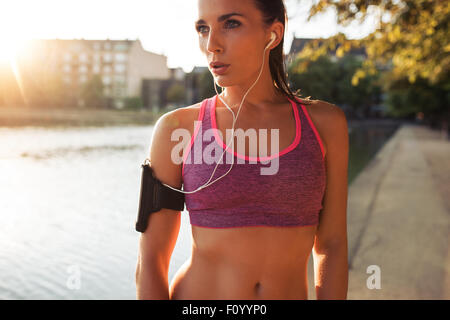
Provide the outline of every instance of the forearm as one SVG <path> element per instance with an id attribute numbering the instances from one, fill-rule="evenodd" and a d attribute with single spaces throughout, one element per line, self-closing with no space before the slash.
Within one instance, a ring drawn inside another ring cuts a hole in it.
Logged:
<path id="1" fill-rule="evenodd" d="M 331 247 L 320 251 L 322 252 L 314 252 L 314 265 L 316 297 L 319 300 L 329 299 L 334 300 L 347 299 L 348 281 L 348 270 L 347 247 L 346 245 L 341 245 L 339 246 Z"/>
<path id="2" fill-rule="evenodd" d="M 138 300 L 169 300 L 169 294 L 168 281 L 167 276 L 164 275 L 164 272 L 153 267 L 148 267 L 144 266 L 138 266 L 136 272 L 136 295 Z"/>

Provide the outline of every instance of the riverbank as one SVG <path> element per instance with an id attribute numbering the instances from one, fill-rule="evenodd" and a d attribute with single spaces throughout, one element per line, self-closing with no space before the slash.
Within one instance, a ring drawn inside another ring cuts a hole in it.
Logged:
<path id="1" fill-rule="evenodd" d="M 19 107 L 15 108 L 9 107 L 0 107 L 0 127 L 23 127 L 28 126 L 51 127 L 81 127 L 92 126 L 96 127 L 109 126 L 140 125 L 153 125 L 159 117 L 169 111 L 159 112 L 153 112 L 149 110 L 129 111 L 131 110 L 106 110 L 84 109 L 38 109 Z"/>
<path id="2" fill-rule="evenodd" d="M 420 125 L 403 124 L 356 178 L 349 187 L 347 220 L 348 232 L 349 266 L 349 282 L 348 299 L 450 299 L 450 253 L 449 249 L 450 211 L 450 143 L 440 132 Z M 369 289 L 367 285 L 368 278 L 374 274 L 372 268 L 378 268 L 380 272 L 380 289 Z M 308 274 L 310 299 L 315 299 L 312 258 L 310 257 Z"/>
<path id="3" fill-rule="evenodd" d="M 171 110 L 162 110 L 158 112 L 154 112 L 149 110 L 140 110 L 136 111 L 130 110 L 106 110 L 84 109 L 44 109 L 20 107 L 0 107 L 0 127 L 24 127 L 28 126 L 49 127 L 79 127 L 92 126 L 96 127 L 111 126 L 136 125 L 152 125 L 164 114 Z M 379 125 L 392 126 L 398 124 L 402 120 L 390 119 L 366 119 L 362 120 L 352 119 L 348 119 L 348 125 L 350 129 L 364 126 Z"/>

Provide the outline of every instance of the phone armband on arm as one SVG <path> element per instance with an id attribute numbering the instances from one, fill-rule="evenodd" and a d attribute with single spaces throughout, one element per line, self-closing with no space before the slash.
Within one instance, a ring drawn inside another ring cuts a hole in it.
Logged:
<path id="1" fill-rule="evenodd" d="M 135 227 L 136 231 L 143 233 L 147 229 L 148 221 L 150 214 L 165 208 L 180 211 L 184 210 L 184 193 L 173 190 L 162 184 L 161 181 L 156 178 L 147 158 L 143 165 L 142 163 L 141 183 L 138 214 Z"/>

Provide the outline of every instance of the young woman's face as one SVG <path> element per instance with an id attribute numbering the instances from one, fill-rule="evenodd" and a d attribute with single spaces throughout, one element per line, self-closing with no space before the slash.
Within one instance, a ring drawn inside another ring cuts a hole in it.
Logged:
<path id="1" fill-rule="evenodd" d="M 270 39 L 270 32 L 264 29 L 261 12 L 255 7 L 252 0 L 198 0 L 198 20 L 195 25 L 199 39 L 200 50 L 205 54 L 209 69 L 212 73 L 218 85 L 222 87 L 251 83 L 255 81 L 261 67 L 264 49 Z M 230 66 L 218 70 L 211 67 L 209 63 L 217 61 Z M 264 63 L 268 65 L 268 58 L 269 50 L 266 50 L 266 58 Z"/>

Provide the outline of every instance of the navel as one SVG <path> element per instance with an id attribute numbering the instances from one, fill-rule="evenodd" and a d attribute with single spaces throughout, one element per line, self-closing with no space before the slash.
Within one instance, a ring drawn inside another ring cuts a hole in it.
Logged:
<path id="1" fill-rule="evenodd" d="M 258 294 L 261 289 L 261 283 L 259 281 L 255 284 L 254 289 L 255 293 L 256 293 Z"/>

